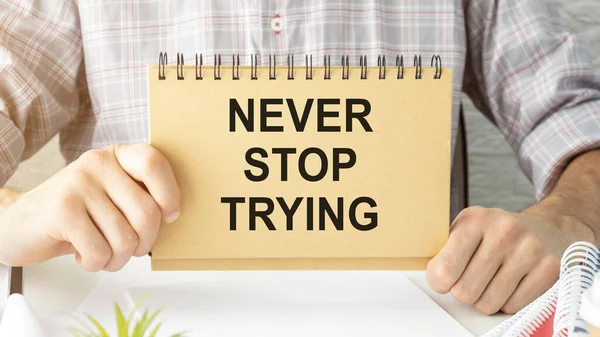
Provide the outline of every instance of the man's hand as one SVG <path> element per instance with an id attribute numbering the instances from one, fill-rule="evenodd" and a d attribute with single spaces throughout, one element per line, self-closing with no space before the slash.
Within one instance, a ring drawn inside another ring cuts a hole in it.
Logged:
<path id="1" fill-rule="evenodd" d="M 502 210 L 473 207 L 465 210 L 458 215 L 451 228 L 449 240 L 437 256 L 430 261 L 426 276 L 430 287 L 435 291 L 444 294 L 450 292 L 460 302 L 474 305 L 478 310 L 486 314 L 493 314 L 501 310 L 508 314 L 514 314 L 541 295 L 558 280 L 561 256 L 569 244 L 567 236 L 551 223 L 536 215 L 525 212 L 520 214 L 510 213 Z"/>
<path id="2" fill-rule="evenodd" d="M 451 228 L 448 241 L 436 257 L 431 260 L 427 269 L 427 280 L 432 289 L 440 293 L 451 293 L 458 301 L 474 305 L 481 313 L 490 314 L 502 311 L 508 314 L 514 314 L 541 295 L 555 283 L 559 276 L 560 260 L 567 247 L 577 241 L 586 241 L 599 246 L 600 230 L 600 149 L 580 154 L 569 162 L 550 193 L 538 203 L 518 214 L 495 209 L 476 207 L 466 209 L 457 216 Z"/>
<path id="3" fill-rule="evenodd" d="M 180 208 L 180 191 L 170 166 L 164 156 L 148 145 L 124 145 L 86 152 L 78 159 L 38 187 L 22 195 L 1 214 L 0 221 L 0 264 L 19 266 L 38 263 L 58 256 L 75 253 L 77 261 L 85 271 L 116 271 L 122 268 L 132 256 L 143 256 L 151 250 L 162 222 L 171 222 L 178 216 Z"/>

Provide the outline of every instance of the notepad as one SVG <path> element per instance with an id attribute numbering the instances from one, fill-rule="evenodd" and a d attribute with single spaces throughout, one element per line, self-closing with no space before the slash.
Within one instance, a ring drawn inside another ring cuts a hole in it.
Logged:
<path id="1" fill-rule="evenodd" d="M 561 261 L 561 271 L 559 280 L 541 296 L 516 314 L 487 333 L 484 337 L 582 337 L 588 335 L 589 326 L 581 316 L 579 312 L 583 293 L 592 286 L 594 278 L 600 269 L 600 250 L 594 244 L 582 241 L 571 244 L 563 254 Z"/>
<path id="2" fill-rule="evenodd" d="M 148 93 L 151 145 L 163 153 L 173 168 L 182 196 L 181 214 L 175 223 L 161 227 L 152 255 L 152 269 L 424 269 L 430 259 L 438 253 L 448 239 L 449 225 L 452 94 L 452 69 L 442 67 L 440 56 L 422 56 L 408 57 L 405 68 L 403 55 L 380 55 L 374 59 L 356 55 L 342 57 L 316 56 L 313 64 L 311 55 L 243 55 L 204 57 L 178 54 L 170 64 L 161 52 L 158 64 L 148 66 Z"/>

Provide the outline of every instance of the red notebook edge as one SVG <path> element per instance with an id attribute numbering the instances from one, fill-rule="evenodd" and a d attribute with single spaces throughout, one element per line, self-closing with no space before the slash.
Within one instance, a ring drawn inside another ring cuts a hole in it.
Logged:
<path id="1" fill-rule="evenodd" d="M 530 336 L 531 337 L 552 337 L 554 332 L 553 329 L 553 325 L 555 313 L 553 313 L 549 318 L 544 321 L 542 325 L 535 330 Z"/>

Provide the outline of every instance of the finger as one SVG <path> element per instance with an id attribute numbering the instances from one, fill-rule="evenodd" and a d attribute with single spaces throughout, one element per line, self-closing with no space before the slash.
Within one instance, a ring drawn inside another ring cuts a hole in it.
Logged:
<path id="1" fill-rule="evenodd" d="M 114 146 L 114 152 L 119 163 L 124 170 L 134 179 L 143 183 L 160 208 L 161 210 L 163 219 L 168 223 L 174 221 L 179 215 L 181 200 L 180 191 L 173 172 L 167 160 L 159 151 L 148 145 L 139 144 L 137 145 Z"/>
<path id="2" fill-rule="evenodd" d="M 111 257 L 103 269 L 109 271 L 116 271 L 121 269 L 130 259 L 138 244 L 138 235 L 117 207 L 113 203 L 106 194 L 104 190 L 98 189 L 88 189 L 85 199 L 87 209 L 91 219 L 110 246 L 111 252 Z"/>
<path id="3" fill-rule="evenodd" d="M 161 211 L 154 199 L 122 170 L 118 170 L 114 174 L 116 178 L 107 180 L 105 186 L 108 196 L 125 217 L 130 225 L 137 234 L 138 241 L 135 249 L 132 254 L 138 257 L 146 255 L 152 248 L 157 237 L 161 222 Z"/>
<path id="4" fill-rule="evenodd" d="M 451 232 L 448 241 L 439 253 L 428 263 L 426 274 L 426 278 L 431 289 L 442 294 L 448 293 L 452 287 L 461 276 L 480 243 L 482 238 L 482 231 L 478 226 L 474 226 L 466 222 L 464 225 L 456 224 L 454 229 Z"/>
<path id="5" fill-rule="evenodd" d="M 65 232 L 63 235 L 67 241 L 71 243 L 75 249 L 78 256 L 77 262 L 81 265 L 82 269 L 90 272 L 94 272 L 102 270 L 111 258 L 111 249 L 108 243 L 89 217 L 86 212 L 85 215 L 71 221 L 65 225 Z"/>
<path id="6" fill-rule="evenodd" d="M 479 311 L 487 315 L 491 315 L 497 313 L 504 305 L 517 288 L 519 284 L 526 274 L 528 269 L 528 268 L 517 260 L 511 259 L 502 264 L 497 272 L 483 293 L 479 298 L 475 304 L 475 308 Z"/>
<path id="7" fill-rule="evenodd" d="M 73 246 L 70 242 L 62 241 L 58 243 L 57 243 L 55 247 L 54 254 L 53 256 L 58 257 L 68 255 L 72 255 L 77 253 L 76 249 Z"/>
<path id="8" fill-rule="evenodd" d="M 514 314 L 526 306 L 539 297 L 557 282 L 560 269 L 560 264 L 559 260 L 553 257 L 548 257 L 541 260 L 534 269 L 529 272 L 523 279 L 508 300 L 501 309 L 505 314 Z"/>
<path id="9" fill-rule="evenodd" d="M 468 264 L 460 278 L 452 288 L 451 292 L 454 298 L 460 302 L 466 304 L 474 304 L 482 294 L 500 267 L 505 253 L 497 249 L 494 238 L 490 236 L 486 236 L 477 249 L 471 260 Z"/>

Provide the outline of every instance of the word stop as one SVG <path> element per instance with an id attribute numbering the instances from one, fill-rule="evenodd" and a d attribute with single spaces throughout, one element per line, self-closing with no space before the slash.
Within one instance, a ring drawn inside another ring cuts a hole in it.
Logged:
<path id="1" fill-rule="evenodd" d="M 305 180 L 311 182 L 316 182 L 322 180 L 326 175 L 329 169 L 329 160 L 327 154 L 321 149 L 312 147 L 301 151 L 296 160 L 297 149 L 293 148 L 273 148 L 271 152 L 275 156 L 280 156 L 281 181 L 288 181 L 288 163 L 290 158 L 296 161 L 299 174 Z M 245 157 L 248 164 L 259 169 L 260 173 L 254 174 L 250 168 L 244 171 L 246 178 L 251 181 L 258 182 L 266 180 L 269 176 L 269 165 L 260 159 L 268 159 L 269 155 L 265 149 L 256 147 L 248 150 Z M 349 148 L 334 148 L 332 152 L 332 159 L 331 164 L 333 181 L 340 181 L 340 169 L 351 169 L 356 163 L 356 155 L 355 151 Z M 318 172 L 309 172 L 307 162 L 312 158 L 318 161 Z"/>

